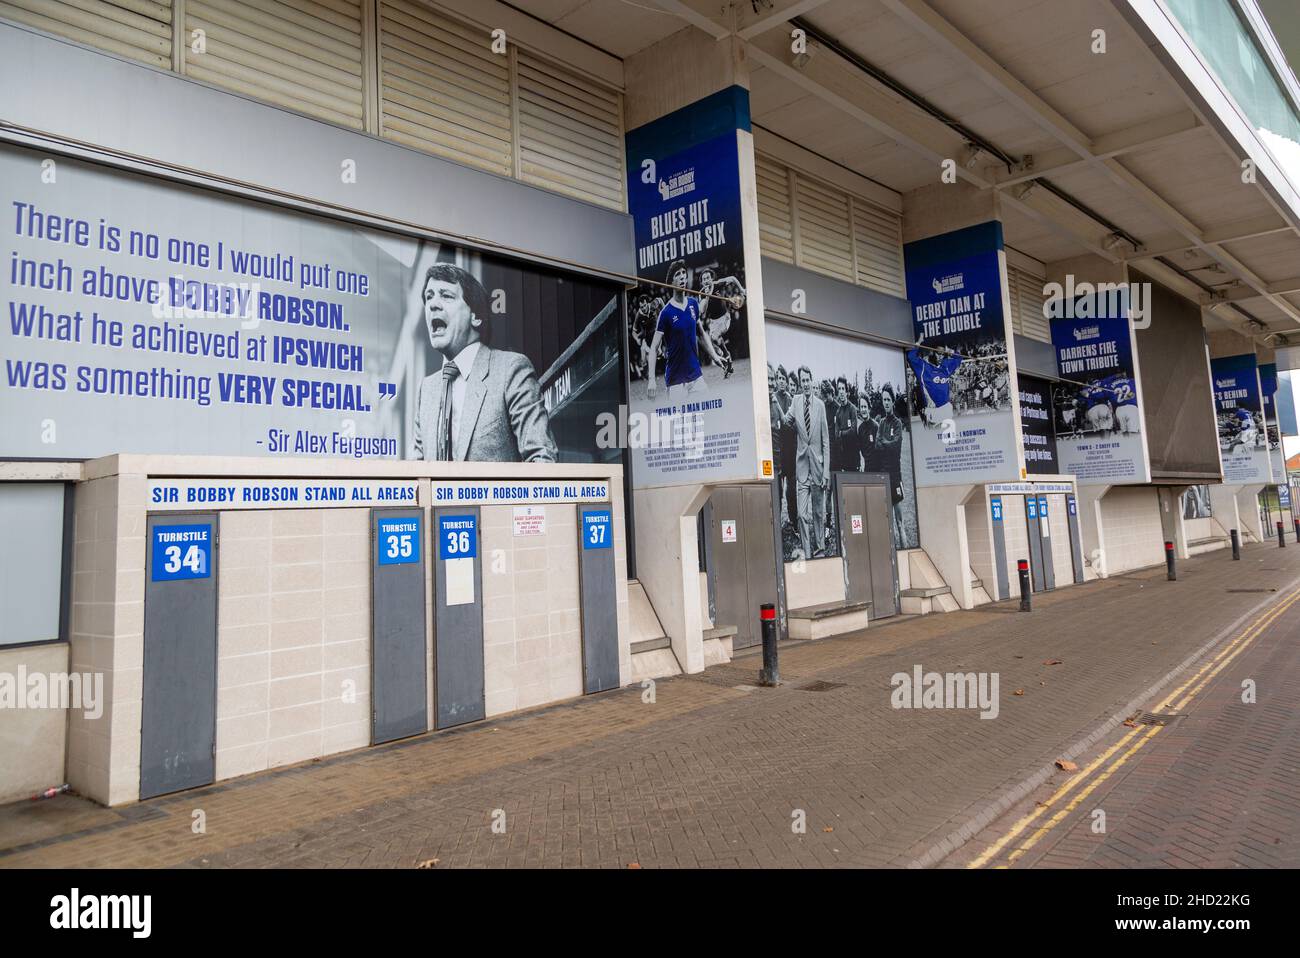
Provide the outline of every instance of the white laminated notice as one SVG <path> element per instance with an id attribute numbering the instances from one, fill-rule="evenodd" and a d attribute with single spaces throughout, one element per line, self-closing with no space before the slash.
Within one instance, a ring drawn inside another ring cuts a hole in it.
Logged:
<path id="1" fill-rule="evenodd" d="M 475 603 L 474 565 L 475 561 L 473 557 L 445 559 L 445 605 L 449 606 Z"/>

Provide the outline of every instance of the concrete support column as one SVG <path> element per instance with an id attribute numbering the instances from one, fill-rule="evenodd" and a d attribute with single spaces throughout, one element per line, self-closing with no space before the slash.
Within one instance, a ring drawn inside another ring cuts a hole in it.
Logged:
<path id="1" fill-rule="evenodd" d="M 1109 575 L 1106 562 L 1106 539 L 1102 514 L 1101 501 L 1111 487 L 1106 485 L 1080 485 L 1077 489 L 1077 505 L 1081 536 L 1085 579 L 1105 578 Z"/>
<path id="2" fill-rule="evenodd" d="M 1235 487 L 1235 495 L 1239 518 L 1242 524 L 1243 531 L 1250 534 L 1258 542 L 1264 542 L 1267 534 L 1263 526 L 1258 503 L 1258 497 L 1265 487 L 1262 483 Z"/>
<path id="3" fill-rule="evenodd" d="M 1243 542 L 1246 534 L 1242 528 L 1242 519 L 1239 513 L 1236 493 L 1239 487 L 1220 484 L 1212 484 L 1208 486 L 1213 520 L 1221 528 L 1224 535 L 1228 535 L 1232 529 L 1237 529 Z"/>
<path id="4" fill-rule="evenodd" d="M 922 547 L 947 585 L 951 588 L 953 597 L 963 609 L 972 609 L 974 604 L 970 581 L 970 553 L 967 533 L 965 503 L 974 490 L 982 497 L 982 486 L 961 485 L 921 488 L 917 488 L 919 534 Z"/>
<path id="5" fill-rule="evenodd" d="M 698 514 L 712 490 L 701 485 L 645 489 L 638 491 L 633 499 L 635 512 L 637 575 L 647 594 L 671 643 L 672 650 L 684 672 L 695 673 L 704 670 L 703 627 L 701 581 L 698 558 Z"/>
<path id="6" fill-rule="evenodd" d="M 1158 491 L 1162 530 L 1165 541 L 1174 542 L 1176 556 L 1181 559 L 1190 558 L 1181 504 L 1181 495 L 1186 487 L 1160 487 Z"/>

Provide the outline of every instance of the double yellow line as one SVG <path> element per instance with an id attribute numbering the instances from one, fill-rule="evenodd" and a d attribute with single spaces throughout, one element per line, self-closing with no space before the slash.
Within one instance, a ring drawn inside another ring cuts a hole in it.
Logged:
<path id="1" fill-rule="evenodd" d="M 1055 827 L 1063 821 L 1094 791 L 1165 727 L 1157 725 L 1132 728 L 1118 741 L 1062 786 L 1046 801 L 1015 823 L 1009 831 L 969 864 L 967 868 L 981 868 L 993 861 L 1013 842 L 1029 831 L 1028 835 L 1008 852 L 1005 861 L 993 867 L 1006 868 L 1030 850 Z M 1279 617 L 1300 600 L 1300 588 L 1287 594 L 1282 601 L 1258 617 L 1184 683 L 1164 698 L 1153 711 L 1164 712 L 1173 705 L 1173 711 L 1182 711 L 1197 694 Z M 1059 805 L 1059 809 L 1047 820 L 1029 832 L 1035 821 Z M 1118 753 L 1118 757 L 1094 778 L 1089 779 Z M 1077 793 L 1066 802 L 1068 796 L 1077 789 Z"/>

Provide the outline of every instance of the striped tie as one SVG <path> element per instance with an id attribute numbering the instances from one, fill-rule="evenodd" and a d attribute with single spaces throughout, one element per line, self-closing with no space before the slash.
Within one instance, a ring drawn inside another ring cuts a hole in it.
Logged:
<path id="1" fill-rule="evenodd" d="M 452 391 L 453 381 L 461 374 L 454 361 L 447 360 L 442 366 L 443 380 L 443 386 L 440 410 L 440 417 L 437 454 L 437 461 L 452 461 Z"/>
<path id="2" fill-rule="evenodd" d="M 810 442 L 811 436 L 810 396 L 804 395 L 804 405 L 803 416 L 805 428 L 805 436 Z"/>

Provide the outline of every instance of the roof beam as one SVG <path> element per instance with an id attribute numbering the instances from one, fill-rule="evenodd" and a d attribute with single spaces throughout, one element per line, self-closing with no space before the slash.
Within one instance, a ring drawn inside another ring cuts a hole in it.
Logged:
<path id="1" fill-rule="evenodd" d="M 1245 285 L 1237 285 L 1230 288 L 1203 294 L 1199 297 L 1202 304 L 1206 306 L 1221 302 L 1237 302 L 1261 298 L 1261 294 L 1257 290 Z M 1300 276 L 1267 284 L 1270 295 L 1284 295 L 1296 293 L 1300 293 Z"/>
<path id="2" fill-rule="evenodd" d="M 1190 111 L 1182 111 L 1175 114 L 1103 135 L 1093 141 L 1093 154 L 1100 158 L 1111 158 L 1168 144 L 1204 129 L 1197 116 Z M 1036 178 L 1065 172 L 1086 167 L 1090 162 L 1065 146 L 1025 158 L 1022 168 L 1007 174 L 1002 166 L 990 167 L 989 172 L 997 187 L 1001 189 Z"/>
<path id="3" fill-rule="evenodd" d="M 1114 184 L 1146 205 L 1192 245 L 1223 265 L 1255 289 L 1300 327 L 1300 309 L 1279 296 L 1267 292 L 1267 284 L 1238 258 L 1207 240 L 1200 228 L 1115 159 L 1098 155 L 1094 142 L 1035 93 L 998 64 L 972 41 L 922 0 L 879 0 L 883 5 L 943 50 L 967 62 L 978 77 L 1032 122 L 1052 135 Z"/>
<path id="4" fill-rule="evenodd" d="M 724 39 L 732 34 L 732 30 L 712 18 L 701 12 L 682 0 L 652 0 L 656 5 L 665 12 L 675 15 L 709 34 L 718 40 Z"/>
<path id="5" fill-rule="evenodd" d="M 1221 245 L 1291 231 L 1290 225 L 1279 223 L 1278 216 L 1264 216 L 1228 224 L 1202 233 L 1202 242 L 1215 245 Z M 1201 248 L 1196 244 L 1190 243 L 1182 235 L 1168 235 L 1154 240 L 1128 259 L 1132 260 L 1153 258 Z"/>
<path id="6" fill-rule="evenodd" d="M 749 23 L 738 31 L 739 37 L 745 41 L 764 33 L 776 26 L 780 25 L 793 18 L 802 16 L 825 4 L 829 0 L 797 0 L 782 9 L 778 9 Z"/>

